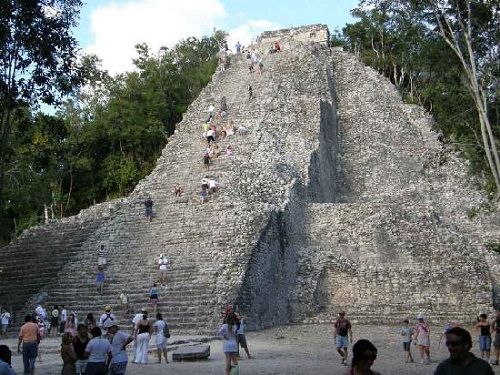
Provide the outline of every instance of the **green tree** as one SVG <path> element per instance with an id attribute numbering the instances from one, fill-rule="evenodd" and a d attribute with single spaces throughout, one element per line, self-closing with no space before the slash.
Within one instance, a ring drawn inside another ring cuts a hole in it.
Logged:
<path id="1" fill-rule="evenodd" d="M 449 141 L 454 143 L 471 160 L 476 172 L 488 171 L 491 178 L 486 190 L 499 192 L 498 177 L 500 170 L 498 160 L 498 139 L 500 132 L 498 121 L 498 102 L 497 97 L 499 65 L 498 61 L 499 19 L 499 4 L 491 1 L 469 1 L 391 0 L 387 1 L 373 0 L 363 0 L 352 13 L 361 20 L 345 27 L 343 31 L 349 47 L 365 62 L 371 65 L 390 78 L 410 101 L 422 104 L 432 111 L 439 125 Z"/>
<path id="2" fill-rule="evenodd" d="M 27 105 L 35 105 L 40 102 L 51 104 L 57 103 L 66 92 L 67 94 L 78 80 L 78 75 L 74 74 L 73 68 L 75 64 L 76 41 L 71 34 L 71 30 L 75 25 L 81 4 L 81 0 L 40 0 L 36 1 L 2 0 L 0 4 L 0 117 L 1 124 L 0 133 L 0 209 L 3 205 L 3 193 L 7 151 L 13 118 L 17 108 Z"/>

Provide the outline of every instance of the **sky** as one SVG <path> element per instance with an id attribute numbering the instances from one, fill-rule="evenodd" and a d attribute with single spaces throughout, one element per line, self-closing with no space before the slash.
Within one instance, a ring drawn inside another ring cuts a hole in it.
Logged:
<path id="1" fill-rule="evenodd" d="M 248 44 L 263 31 L 319 23 L 327 25 L 331 31 L 342 28 L 346 23 L 353 21 L 349 11 L 358 5 L 358 0 L 231 0 L 83 0 L 84 4 L 81 13 L 80 22 L 75 34 L 84 53 L 94 53 L 102 59 L 102 67 L 113 74 L 119 73 L 133 69 L 132 59 L 136 56 L 134 46 L 138 43 L 147 43 L 153 52 L 158 51 L 162 46 L 173 47 L 179 40 L 192 36 L 199 37 L 211 35 L 215 28 L 229 32 L 228 44 L 231 49 L 237 41 L 244 45 Z"/>

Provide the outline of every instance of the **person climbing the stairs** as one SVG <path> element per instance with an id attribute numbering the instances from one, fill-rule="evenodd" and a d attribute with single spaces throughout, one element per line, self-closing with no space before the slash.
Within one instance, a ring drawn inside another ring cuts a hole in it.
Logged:
<path id="1" fill-rule="evenodd" d="M 149 302 L 152 304 L 154 313 L 156 313 L 159 297 L 157 285 L 156 283 L 153 283 L 153 285 L 150 289 L 149 296 Z"/>
<path id="2" fill-rule="evenodd" d="M 103 327 L 106 322 L 111 321 L 115 322 L 116 321 L 116 317 L 111 313 L 112 309 L 110 305 L 107 305 L 104 310 L 104 313 L 100 316 L 99 323 L 99 327 Z"/>
<path id="3" fill-rule="evenodd" d="M 107 251 L 104 244 L 101 244 L 100 248 L 98 250 L 98 266 L 103 267 L 103 268 L 106 267 L 107 261 L 106 257 L 107 253 Z"/>
<path id="4" fill-rule="evenodd" d="M 153 214 L 153 207 L 154 203 L 150 195 L 148 197 L 145 202 L 144 200 L 145 212 L 146 220 L 148 223 L 152 222 Z"/>
<path id="5" fill-rule="evenodd" d="M 158 261 L 160 278 L 160 283 L 163 284 L 166 280 L 167 270 L 169 263 L 168 259 L 164 254 L 160 254 Z"/>
<path id="6" fill-rule="evenodd" d="M 102 294 L 103 290 L 103 286 L 105 281 L 105 274 L 102 266 L 99 266 L 98 268 L 98 272 L 96 278 L 96 288 L 98 293 L 101 294 Z"/>

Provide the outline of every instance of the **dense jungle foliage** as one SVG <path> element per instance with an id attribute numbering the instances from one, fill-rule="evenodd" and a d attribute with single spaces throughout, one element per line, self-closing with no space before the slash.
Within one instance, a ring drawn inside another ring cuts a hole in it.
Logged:
<path id="1" fill-rule="evenodd" d="M 14 57 L 26 57 L 26 64 L 17 67 L 17 77 L 2 74 L 3 80 L 0 90 L 0 103 L 2 111 L 2 168 L 4 173 L 0 214 L 0 244 L 4 244 L 27 227 L 43 221 L 46 215 L 50 218 L 59 218 L 73 214 L 95 203 L 129 194 L 139 180 L 150 173 L 167 140 L 189 105 L 210 80 L 217 64 L 218 40 L 226 34 L 218 30 L 212 37 L 186 38 L 172 48 L 164 48 L 153 54 L 145 44 L 136 45 L 137 56 L 133 62 L 136 69 L 132 72 L 111 76 L 101 68 L 99 59 L 94 55 L 76 59 L 76 41 L 70 37 L 70 25 L 57 25 L 41 11 L 35 21 L 24 15 L 40 9 L 32 2 L 30 10 L 24 2 L 10 1 L 10 9 L 0 9 L 0 17 L 10 29 L 3 27 L 11 35 L 0 40 L 4 47 L 2 73 L 11 72 L 13 67 L 6 64 L 13 55 L 22 28 L 31 23 L 48 24 L 44 32 L 47 37 L 54 29 L 69 40 L 59 48 L 67 52 L 57 55 L 54 45 L 41 46 L 40 55 L 51 57 L 45 64 L 29 59 L 35 35 L 26 41 L 26 49 Z M 38 110 L 40 103 L 57 104 L 58 111 L 51 115 Z M 66 18 L 77 18 L 79 3 L 75 1 L 67 9 Z M 48 82 L 65 82 L 65 92 Z M 34 77 L 31 83 L 22 87 L 27 77 Z M 3 125 L 9 121 L 9 128 Z M 0 33 L 0 38 L 8 33 Z"/>

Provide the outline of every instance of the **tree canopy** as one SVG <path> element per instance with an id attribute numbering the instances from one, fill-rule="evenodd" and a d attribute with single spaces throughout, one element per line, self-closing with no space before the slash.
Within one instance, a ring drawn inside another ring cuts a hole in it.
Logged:
<path id="1" fill-rule="evenodd" d="M 100 60 L 95 56 L 83 56 L 79 63 L 80 78 L 84 84 L 73 90 L 72 95 L 61 103 L 60 110 L 53 116 L 34 111 L 26 103 L 18 108 L 13 116 L 11 136 L 9 140 L 9 157 L 6 161 L 6 187 L 4 193 L 6 204 L 0 215 L 0 238 L 5 242 L 9 240 L 12 232 L 18 232 L 43 220 L 46 215 L 50 219 L 77 213 L 81 209 L 107 199 L 126 195 L 131 192 L 139 180 L 151 172 L 163 148 L 189 105 L 211 79 L 217 65 L 218 42 L 214 37 L 195 38 L 191 37 L 181 41 L 171 49 L 165 47 L 154 53 L 145 43 L 136 45 L 135 71 L 112 76 L 102 69 Z"/>
<path id="2" fill-rule="evenodd" d="M 437 1 L 423 0 L 362 0 L 352 13 L 359 21 L 345 26 L 342 37 L 336 36 L 336 43 L 342 40 L 345 47 L 357 54 L 360 59 L 388 77 L 399 89 L 406 100 L 423 105 L 435 116 L 437 126 L 444 135 L 446 142 L 456 147 L 469 160 L 473 172 L 484 177 L 485 188 L 493 198 L 500 194 L 500 163 L 498 155 L 500 133 L 498 96 L 500 65 L 498 44 L 500 40 L 500 3 L 494 1 L 444 0 Z"/>

